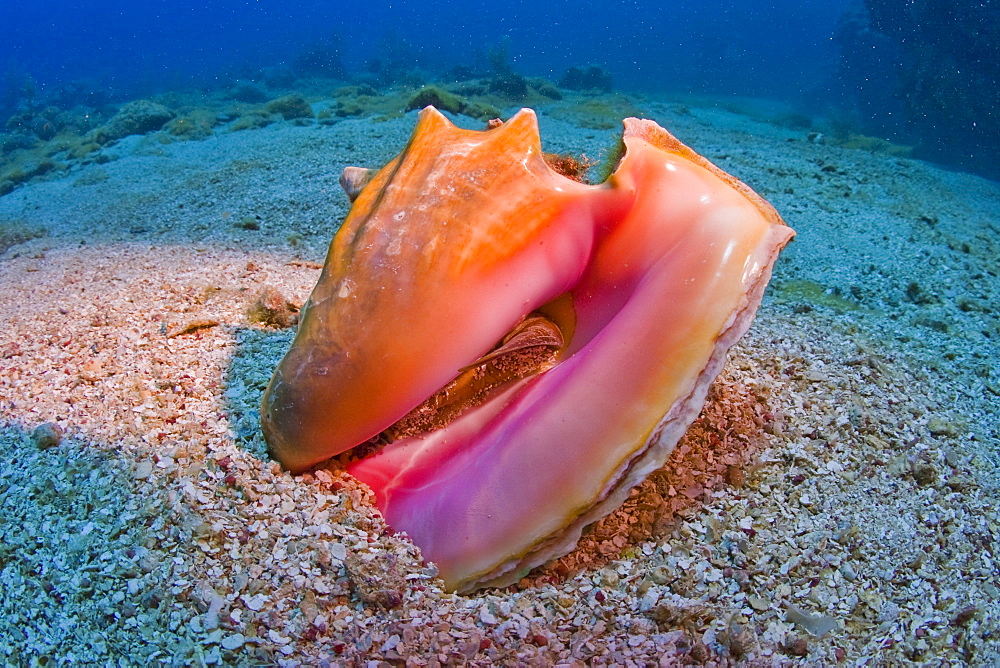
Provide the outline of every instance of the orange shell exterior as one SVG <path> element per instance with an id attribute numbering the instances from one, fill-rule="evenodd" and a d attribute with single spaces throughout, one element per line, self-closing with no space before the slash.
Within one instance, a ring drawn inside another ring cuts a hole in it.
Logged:
<path id="1" fill-rule="evenodd" d="M 516 580 L 525 570 L 573 548 L 584 526 L 617 508 L 630 489 L 663 463 L 698 412 L 730 346 L 748 329 L 779 251 L 794 236 L 771 206 L 749 188 L 692 151 L 652 121 L 625 119 L 625 155 L 607 183 L 595 186 L 577 183 L 552 171 L 543 160 L 535 115 L 524 109 L 498 128 L 481 132 L 458 129 L 433 108 L 424 109 L 408 147 L 365 185 L 332 245 L 321 277 L 303 312 L 297 337 L 275 374 L 262 402 L 262 423 L 272 454 L 291 471 L 302 471 L 381 433 L 483 356 L 532 311 L 563 304 L 551 313 L 567 340 L 553 368 L 515 382 L 438 431 L 397 441 L 348 469 L 374 489 L 378 505 L 392 528 L 407 532 L 451 588 L 461 591 Z"/>

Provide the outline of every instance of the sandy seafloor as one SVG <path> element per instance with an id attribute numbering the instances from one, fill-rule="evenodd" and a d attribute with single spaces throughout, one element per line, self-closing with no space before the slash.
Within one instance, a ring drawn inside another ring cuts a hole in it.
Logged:
<path id="1" fill-rule="evenodd" d="M 904 158 L 825 145 L 756 114 L 646 99 L 634 102 L 662 125 L 769 198 L 799 235 L 783 255 L 752 331 L 734 348 L 704 411 L 669 461 L 569 555 L 508 589 L 463 596 L 446 593 L 408 539 L 387 531 L 363 488 L 335 469 L 293 478 L 268 459 L 257 425 L 259 397 L 293 332 L 251 323 L 246 310 L 265 286 L 300 304 L 310 292 L 330 239 L 349 207 L 337 180 L 344 165 L 379 166 L 404 147 L 416 114 L 385 121 L 350 119 L 327 125 L 289 121 L 235 133 L 222 126 L 201 141 L 168 141 L 163 133 L 129 137 L 102 151 L 111 161 L 74 166 L 53 178 L 33 181 L 0 198 L 0 221 L 45 229 L 45 235 L 7 249 L 0 262 L 0 652 L 12 665 L 456 665 L 996 665 L 1000 660 L 1000 488 L 998 273 L 1000 269 L 1000 184 Z M 615 133 L 581 129 L 542 110 L 540 118 L 545 149 L 599 155 Z M 64 434 L 56 445 L 33 433 L 43 423 L 57 424 Z"/>

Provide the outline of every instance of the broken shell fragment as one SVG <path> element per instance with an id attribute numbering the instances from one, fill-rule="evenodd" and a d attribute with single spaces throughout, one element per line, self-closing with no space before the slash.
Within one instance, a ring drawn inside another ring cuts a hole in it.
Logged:
<path id="1" fill-rule="evenodd" d="M 371 179 L 374 174 L 374 170 L 359 167 L 347 166 L 342 173 L 339 182 L 351 202 L 355 201 L 363 188 Z"/>
<path id="2" fill-rule="evenodd" d="M 453 590 L 513 583 L 529 569 L 574 548 L 583 528 L 619 507 L 631 489 L 662 464 L 697 415 L 729 349 L 749 328 L 778 254 L 794 233 L 762 198 L 648 120 L 624 119 L 624 155 L 607 183 L 587 186 L 552 171 L 542 155 L 535 114 L 525 108 L 501 126 L 482 132 L 461 130 L 430 106 L 423 110 L 408 147 L 364 185 L 331 248 L 321 277 L 302 313 L 297 338 L 276 370 L 262 402 L 262 427 L 273 456 L 296 473 L 372 439 L 389 444 L 349 465 L 349 471 L 372 488 L 387 524 L 408 534 Z"/>

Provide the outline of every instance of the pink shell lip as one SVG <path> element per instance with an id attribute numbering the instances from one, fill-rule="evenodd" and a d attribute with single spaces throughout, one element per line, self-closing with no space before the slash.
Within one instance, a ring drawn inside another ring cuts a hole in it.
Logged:
<path id="1" fill-rule="evenodd" d="M 418 293 L 436 309 L 408 312 L 416 339 L 396 338 L 385 350 L 415 346 L 404 361 L 410 361 L 430 339 L 420 337 L 420 319 L 433 318 L 438 307 L 464 325 L 435 333 L 434 345 L 461 347 L 468 338 L 491 342 L 534 308 L 568 290 L 576 316 L 575 331 L 555 367 L 521 380 L 432 434 L 395 441 L 378 454 L 351 464 L 349 471 L 374 489 L 378 505 L 391 527 L 407 532 L 451 588 L 461 591 L 516 581 L 522 571 L 573 549 L 583 527 L 618 507 L 632 487 L 660 466 L 699 411 L 710 384 L 725 362 L 726 351 L 749 327 L 778 253 L 793 234 L 773 209 L 750 189 L 704 160 L 650 120 L 625 119 L 626 153 L 608 184 L 587 187 L 557 176 L 535 158 L 539 144 L 534 113 L 524 109 L 499 129 L 483 133 L 456 130 L 432 108 L 424 110 L 409 148 L 386 169 L 422 171 L 410 208 L 395 210 L 382 194 L 393 182 L 376 175 L 358 198 L 368 218 L 350 230 L 358 238 L 402 210 L 401 225 L 385 227 L 405 236 L 422 223 L 468 225 L 467 239 L 478 240 L 478 225 L 505 232 L 490 219 L 491 208 L 504 209 L 519 194 L 550 216 L 525 240 L 497 237 L 499 274 L 482 274 L 466 246 L 436 245 L 436 231 L 423 228 L 424 246 L 402 260 L 423 265 L 415 281 L 443 268 L 425 260 L 428 245 L 445 266 L 439 293 Z M 329 270 L 343 270 L 340 284 L 375 285 L 383 277 L 370 269 L 395 262 L 392 240 L 372 254 L 366 268 L 342 262 L 341 231 L 305 317 L 343 318 L 326 305 L 330 288 L 320 291 Z M 496 190 L 484 190 L 459 219 L 419 215 L 429 207 L 449 205 L 427 191 L 457 187 L 477 178 Z M 305 322 L 307 335 L 292 347 L 300 359 L 327 364 Z M 468 160 L 476 141 L 500 141 L 506 153 Z M 507 184 L 507 160 L 523 160 L 526 183 Z M 462 354 L 466 365 L 488 349 L 481 341 Z M 364 201 L 374 192 L 382 203 L 366 210 Z M 525 217 L 529 208 L 520 205 L 508 214 Z M 377 386 L 377 379 L 361 378 L 361 387 Z M 355 350 L 363 357 L 370 342 L 362 341 Z M 519 226 L 510 226 L 510 235 L 525 234 Z M 268 438 L 274 447 L 276 422 Z M 461 363 L 443 374 L 453 377 Z"/>

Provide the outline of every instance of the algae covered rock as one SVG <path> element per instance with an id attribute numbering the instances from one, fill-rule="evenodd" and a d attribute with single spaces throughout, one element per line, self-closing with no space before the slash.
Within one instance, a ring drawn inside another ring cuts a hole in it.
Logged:
<path id="1" fill-rule="evenodd" d="M 5 126 L 9 131 L 35 137 L 46 142 L 55 137 L 61 128 L 56 120 L 61 111 L 55 108 L 49 107 L 44 110 L 38 111 L 29 111 L 13 115 L 7 119 Z"/>
<path id="2" fill-rule="evenodd" d="M 387 98 L 383 97 L 375 88 L 367 85 L 352 85 L 337 88 L 332 93 L 335 103 L 330 109 L 329 113 L 339 117 L 356 116 L 362 116 L 377 113 L 388 113 L 398 111 L 398 109 L 394 109 Z"/>
<path id="3" fill-rule="evenodd" d="M 569 122 L 584 128 L 599 130 L 612 130 L 618 127 L 621 118 L 631 116 L 639 117 L 644 115 L 641 109 L 637 108 L 626 96 L 614 95 L 608 95 L 597 98 L 578 99 L 550 110 L 550 115 L 561 120 Z"/>
<path id="4" fill-rule="evenodd" d="M 611 75 L 598 66 L 590 66 L 585 68 L 572 67 L 568 68 L 558 83 L 560 87 L 572 90 L 585 91 L 610 92 L 612 88 Z"/>
<path id="5" fill-rule="evenodd" d="M 308 102 L 301 94 L 295 93 L 270 101 L 265 105 L 265 109 L 268 113 L 280 115 L 286 120 L 302 118 L 315 118 L 312 109 Z"/>
<path id="6" fill-rule="evenodd" d="M 0 153 L 11 153 L 17 150 L 35 148 L 39 143 L 38 137 L 32 134 L 21 132 L 13 132 L 9 133 L 0 133 Z"/>
<path id="7" fill-rule="evenodd" d="M 530 86 L 534 91 L 543 96 L 553 100 L 563 100 L 563 95 L 556 85 L 544 78 L 537 77 L 527 80 Z"/>
<path id="8" fill-rule="evenodd" d="M 269 95 L 263 87 L 255 82 L 249 81 L 237 81 L 230 89 L 228 95 L 232 99 L 240 102 L 253 103 L 261 103 L 269 100 Z"/>
<path id="9" fill-rule="evenodd" d="M 500 116 L 500 111 L 490 104 L 469 101 L 453 93 L 434 85 L 421 88 L 410 98 L 405 107 L 406 111 L 433 106 L 438 109 L 455 114 L 460 114 L 482 120 L 486 120 Z"/>
<path id="10" fill-rule="evenodd" d="M 233 131 L 238 131 L 252 129 L 259 129 L 271 124 L 274 120 L 272 115 L 261 109 L 251 109 L 235 120 L 229 128 Z"/>
<path id="11" fill-rule="evenodd" d="M 102 144 L 120 139 L 133 134 L 144 134 L 159 130 L 169 121 L 175 117 L 175 113 L 163 105 L 149 100 L 138 100 L 123 105 L 115 116 L 110 119 L 107 123 L 93 131 L 93 137 L 97 142 Z"/>
<path id="12" fill-rule="evenodd" d="M 0 220 L 0 253 L 6 252 L 8 249 L 36 238 L 47 236 L 47 231 L 43 228 L 20 219 L 16 220 Z"/>
<path id="13" fill-rule="evenodd" d="M 528 95 L 529 90 L 527 80 L 521 75 L 512 72 L 508 72 L 496 76 L 489 81 L 488 88 L 491 93 L 498 95 L 510 101 L 517 102 L 523 101 Z"/>
<path id="14" fill-rule="evenodd" d="M 439 110 L 457 114 L 463 113 L 466 103 L 462 98 L 439 87 L 431 85 L 420 89 L 407 101 L 406 110 L 422 109 L 427 106 L 433 106 Z"/>
<path id="15" fill-rule="evenodd" d="M 61 165 L 49 158 L 36 152 L 17 154 L 12 161 L 0 166 L 0 196 L 7 194 L 22 184 L 32 179 L 57 169 L 65 169 L 65 165 Z"/>
<path id="16" fill-rule="evenodd" d="M 219 115 L 209 109 L 195 109 L 173 119 L 164 127 L 173 136 L 183 139 L 197 140 L 206 138 L 211 135 L 214 127 L 219 121 Z"/>

